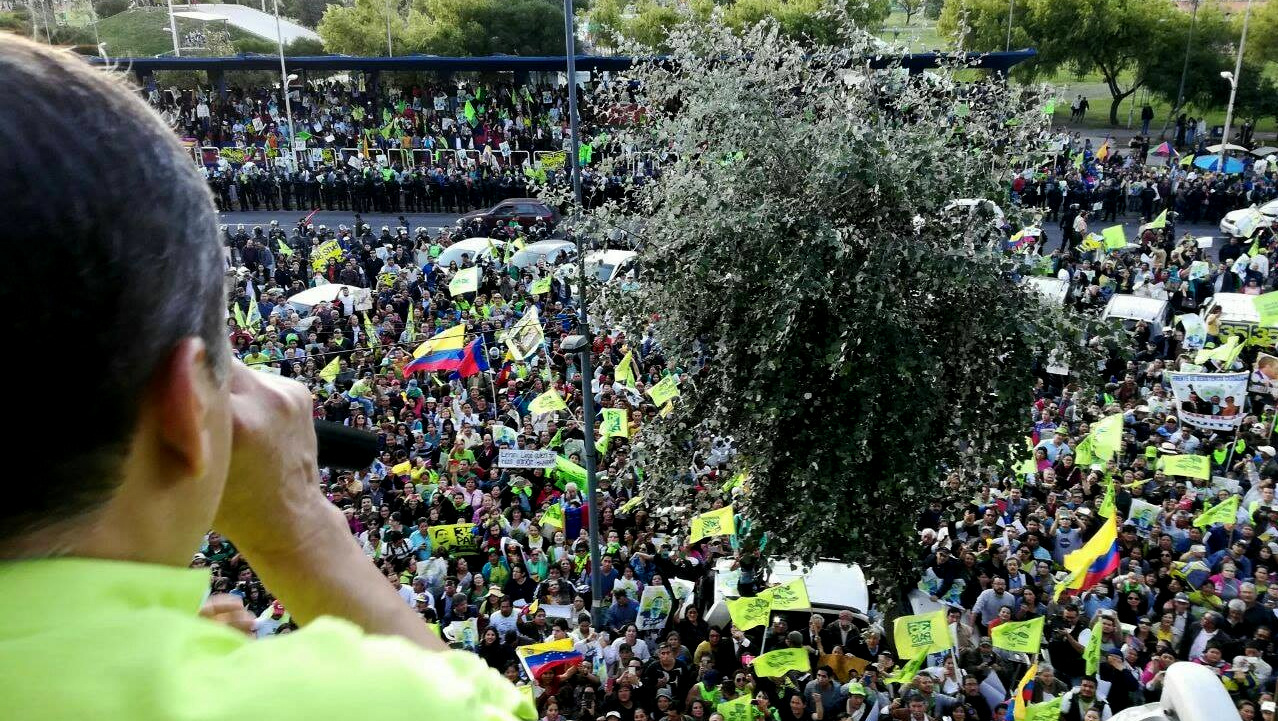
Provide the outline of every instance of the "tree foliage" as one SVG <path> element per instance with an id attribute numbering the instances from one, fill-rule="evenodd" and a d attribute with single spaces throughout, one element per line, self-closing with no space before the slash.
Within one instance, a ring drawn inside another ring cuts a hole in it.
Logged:
<path id="1" fill-rule="evenodd" d="M 1245 52 L 1251 61 L 1262 64 L 1266 62 L 1278 62 L 1278 4 L 1272 1 L 1253 6 L 1248 33 L 1248 40 Z"/>
<path id="2" fill-rule="evenodd" d="M 407 8 L 391 3 L 390 28 L 395 55 L 422 54 L 477 56 L 494 54 L 531 55 L 562 54 L 564 44 L 562 7 L 549 0 L 413 0 Z M 387 5 L 381 0 L 356 0 L 349 6 L 329 5 L 317 29 L 329 52 L 365 55 L 386 55 Z"/>
<path id="3" fill-rule="evenodd" d="M 621 43 L 631 43 L 643 51 L 668 50 L 667 36 L 675 25 L 686 20 L 707 25 L 716 10 L 721 13 L 720 22 L 740 33 L 767 18 L 774 20 L 783 36 L 807 44 L 829 44 L 835 41 L 834 27 L 827 21 L 829 12 L 836 12 L 865 27 L 879 27 L 891 12 L 890 0 L 844 0 L 832 3 L 828 0 L 737 0 L 717 3 L 713 0 L 697 0 L 677 5 L 666 0 L 643 0 L 633 3 L 622 0 L 600 0 L 592 5 L 588 16 L 592 33 L 603 47 L 614 47 Z"/>
<path id="4" fill-rule="evenodd" d="M 1013 4 L 1013 47 L 1032 45 L 1038 52 L 1037 58 L 1018 67 L 1018 75 L 1030 79 L 1064 69 L 1081 76 L 1094 72 L 1100 75 L 1111 95 L 1110 124 L 1117 124 L 1119 104 L 1148 81 L 1155 63 L 1165 62 L 1168 56 L 1183 57 L 1184 45 L 1175 46 L 1175 37 L 1185 38 L 1190 16 L 1175 9 L 1171 3 L 1148 0 L 1026 0 Z M 960 43 L 964 49 L 977 51 L 1000 50 L 1006 46 L 1008 4 L 994 0 L 946 0 L 937 28 Z"/>
<path id="5" fill-rule="evenodd" d="M 952 198 L 999 197 L 1008 172 L 1046 156 L 1046 125 L 1035 89 L 989 81 L 960 85 L 949 68 L 914 77 L 902 70 L 868 71 L 863 59 L 882 52 L 873 38 L 834 16 L 843 38 L 837 48 L 796 43 L 771 20 L 739 34 L 720 20 L 681 23 L 670 35 L 671 63 L 639 63 L 631 72 L 652 121 L 614 134 L 613 142 L 673 154 L 659 181 L 639 187 L 637 216 L 647 218 L 638 290 L 609 295 L 607 311 L 636 338 L 655 317 L 655 331 L 674 367 L 697 369 L 687 379 L 671 416 L 643 428 L 634 456 L 644 468 L 649 506 L 704 511 L 719 493 L 697 491 L 689 476 L 689 449 L 710 435 L 734 437 L 740 468 L 750 470 L 749 491 L 736 501 L 754 531 L 769 533 L 767 552 L 805 560 L 831 556 L 861 563 L 887 594 L 916 575 L 915 512 L 937 495 L 967 499 L 988 469 L 1024 451 L 1023 431 L 1034 362 L 1055 347 L 1078 361 L 1080 328 L 1016 284 L 989 206 L 958 214 L 945 206 Z M 629 227 L 622 207 L 606 207 L 591 214 L 586 227 Z"/>

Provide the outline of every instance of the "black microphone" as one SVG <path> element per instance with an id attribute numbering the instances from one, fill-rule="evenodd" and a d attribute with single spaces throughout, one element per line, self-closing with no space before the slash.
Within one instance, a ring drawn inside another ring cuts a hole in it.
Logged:
<path id="1" fill-rule="evenodd" d="M 327 421 L 315 420 L 314 425 L 318 448 L 318 466 L 349 470 L 358 470 L 369 466 L 378 455 L 378 439 L 375 434 L 347 427 L 341 424 Z"/>

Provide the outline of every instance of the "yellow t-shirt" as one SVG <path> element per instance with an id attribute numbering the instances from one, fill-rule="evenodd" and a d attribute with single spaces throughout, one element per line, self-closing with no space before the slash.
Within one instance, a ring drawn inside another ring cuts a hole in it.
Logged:
<path id="1" fill-rule="evenodd" d="M 401 638 L 366 635 L 352 623 L 324 617 L 293 633 L 259 640 L 196 615 L 209 582 L 208 571 L 117 561 L 86 559 L 53 559 L 0 563 L 0 699 L 4 699 L 4 717 L 17 719 L 180 720 L 247 718 L 308 721 L 408 714 L 425 718 L 506 721 L 537 718 L 529 699 L 475 655 L 461 651 L 429 652 Z"/>

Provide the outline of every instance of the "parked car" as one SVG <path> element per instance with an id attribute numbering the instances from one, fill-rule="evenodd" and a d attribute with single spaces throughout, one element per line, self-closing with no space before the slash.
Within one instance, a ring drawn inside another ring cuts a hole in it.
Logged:
<path id="1" fill-rule="evenodd" d="M 1101 316 L 1102 320 L 1114 319 L 1121 322 L 1124 328 L 1130 332 L 1140 321 L 1146 322 L 1151 332 L 1151 338 L 1161 337 L 1164 329 L 1171 319 L 1172 312 L 1170 304 L 1164 299 L 1143 297 L 1125 294 L 1115 294 L 1110 299 Z"/>
<path id="2" fill-rule="evenodd" d="M 510 265 L 521 269 L 536 266 L 539 262 L 544 261 L 552 267 L 561 262 L 561 259 L 570 259 L 576 257 L 576 244 L 567 241 L 553 239 L 530 243 L 525 248 L 514 253 L 509 261 Z"/>
<path id="3" fill-rule="evenodd" d="M 606 285 L 623 278 L 626 274 L 634 269 L 637 256 L 636 252 L 625 250 L 596 250 L 587 252 L 585 258 L 586 272 Z M 563 280 L 576 279 L 578 271 L 576 264 L 562 266 L 556 272 L 556 276 Z"/>
<path id="4" fill-rule="evenodd" d="M 460 268 L 463 264 L 463 256 L 467 256 L 472 263 L 491 255 L 491 248 L 496 248 L 500 253 L 505 245 L 505 241 L 498 239 L 479 237 L 465 239 L 452 244 L 443 250 L 436 261 L 439 266 L 446 268 L 455 262 Z"/>
<path id="5" fill-rule="evenodd" d="M 1278 221 L 1278 198 L 1259 206 L 1254 206 L 1229 212 L 1222 219 L 1219 226 L 1221 234 L 1227 239 L 1232 236 L 1249 237 L 1252 230 L 1260 223 L 1266 221 L 1272 224 Z M 1260 217 L 1255 217 L 1258 212 Z"/>
<path id="6" fill-rule="evenodd" d="M 473 211 L 462 215 L 455 224 L 458 229 L 473 227 L 474 223 L 478 222 L 480 233 L 489 233 L 499 224 L 515 221 L 526 229 L 533 227 L 539 221 L 544 221 L 551 230 L 560 220 L 560 213 L 537 198 L 511 198 L 503 201 L 488 209 Z"/>

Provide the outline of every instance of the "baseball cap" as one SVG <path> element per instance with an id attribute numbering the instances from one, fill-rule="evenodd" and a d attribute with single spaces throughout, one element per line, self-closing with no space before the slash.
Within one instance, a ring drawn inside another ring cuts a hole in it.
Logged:
<path id="1" fill-rule="evenodd" d="M 1188 595 L 1182 592 L 1176 594 L 1173 601 L 1179 602 L 1183 602 L 1188 603 L 1189 601 Z"/>
<path id="2" fill-rule="evenodd" d="M 613 710 L 605 713 L 605 718 L 615 718 L 620 719 L 621 715 L 619 711 Z"/>
<path id="3" fill-rule="evenodd" d="M 1275 712 L 1276 708 L 1276 705 L 1274 701 L 1266 701 L 1262 702 L 1260 707 L 1262 712 Z"/>
<path id="4" fill-rule="evenodd" d="M 671 691 L 668 687 L 664 687 L 658 691 L 656 695 L 657 698 L 664 696 L 664 697 L 673 699 L 673 695 Z"/>

